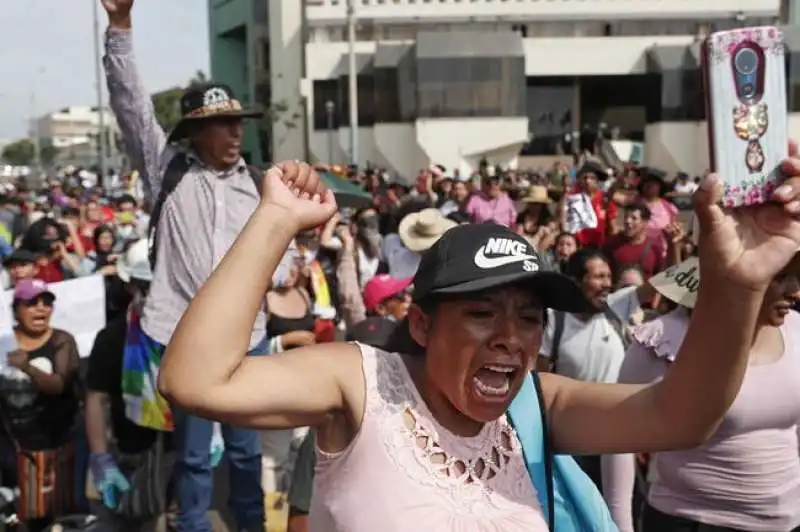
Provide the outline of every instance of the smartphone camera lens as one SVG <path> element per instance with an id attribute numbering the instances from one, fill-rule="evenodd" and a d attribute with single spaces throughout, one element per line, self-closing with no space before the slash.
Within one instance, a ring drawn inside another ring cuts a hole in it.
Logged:
<path id="1" fill-rule="evenodd" d="M 747 84 L 743 86 L 741 90 L 742 94 L 745 98 L 749 98 L 753 96 L 755 91 L 755 87 L 751 84 Z"/>
<path id="2" fill-rule="evenodd" d="M 734 64 L 737 71 L 742 75 L 748 76 L 754 73 L 758 66 L 758 56 L 755 51 L 749 48 L 743 48 L 737 52 L 734 60 Z"/>

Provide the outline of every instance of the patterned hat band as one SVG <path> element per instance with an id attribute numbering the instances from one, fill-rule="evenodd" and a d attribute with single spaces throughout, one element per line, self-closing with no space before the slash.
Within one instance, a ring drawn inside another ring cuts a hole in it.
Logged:
<path id="1" fill-rule="evenodd" d="M 241 103 L 235 99 L 229 99 L 199 108 L 192 111 L 186 115 L 186 118 L 201 118 L 231 112 L 238 112 L 243 110 Z"/>

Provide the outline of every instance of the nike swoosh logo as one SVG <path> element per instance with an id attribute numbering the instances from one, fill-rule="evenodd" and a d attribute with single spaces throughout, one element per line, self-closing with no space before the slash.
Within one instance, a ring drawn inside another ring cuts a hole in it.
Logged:
<path id="1" fill-rule="evenodd" d="M 536 260 L 536 257 L 531 255 L 512 255 L 496 257 L 487 257 L 485 254 L 485 246 L 482 246 L 477 252 L 474 259 L 475 265 L 483 269 L 492 269 L 511 264 L 528 260 Z"/>

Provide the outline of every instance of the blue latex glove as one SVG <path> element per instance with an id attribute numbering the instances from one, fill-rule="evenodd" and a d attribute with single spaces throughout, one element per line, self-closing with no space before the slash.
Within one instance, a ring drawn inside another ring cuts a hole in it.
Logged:
<path id="1" fill-rule="evenodd" d="M 215 469 L 222 459 L 225 449 L 224 438 L 222 432 L 220 423 L 213 423 L 212 436 L 210 447 L 210 466 Z"/>
<path id="2" fill-rule="evenodd" d="M 128 481 L 119 469 L 112 455 L 108 453 L 96 453 L 89 456 L 89 466 L 92 474 L 94 485 L 105 506 L 111 509 L 116 509 L 120 501 L 120 495 L 130 490 L 131 487 Z"/>

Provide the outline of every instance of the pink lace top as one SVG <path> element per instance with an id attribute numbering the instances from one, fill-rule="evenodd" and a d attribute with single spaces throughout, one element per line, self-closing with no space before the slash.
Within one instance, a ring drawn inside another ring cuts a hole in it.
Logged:
<path id="1" fill-rule="evenodd" d="M 457 437 L 436 422 L 418 393 L 400 356 L 360 345 L 367 391 L 365 412 L 360 432 L 346 450 L 332 455 L 317 450 L 318 458 L 310 516 L 311 531 L 384 532 L 419 530 L 434 530 L 439 532 L 544 532 L 548 529 L 522 457 L 521 447 L 513 430 L 504 418 L 486 424 L 476 437 Z"/>

